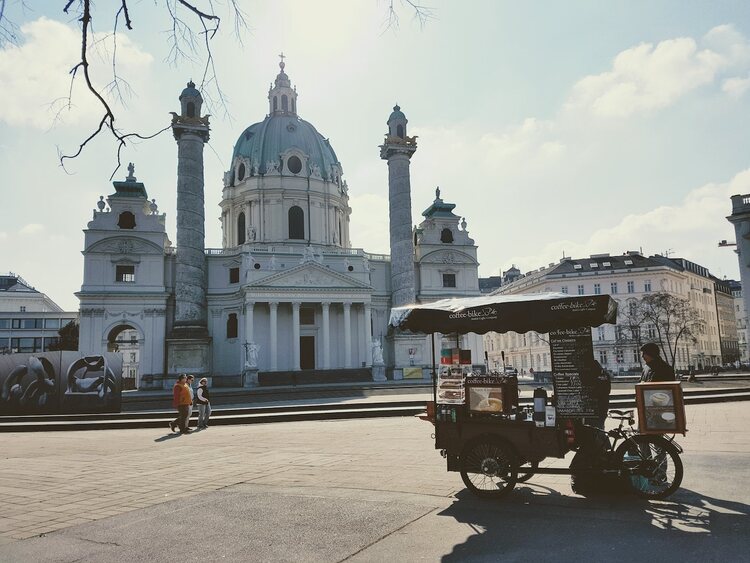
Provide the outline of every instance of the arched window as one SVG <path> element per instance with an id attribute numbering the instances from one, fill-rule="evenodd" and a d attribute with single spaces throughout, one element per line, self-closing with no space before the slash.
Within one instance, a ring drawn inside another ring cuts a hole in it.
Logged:
<path id="1" fill-rule="evenodd" d="M 344 246 L 344 242 L 342 236 L 342 230 L 341 221 L 339 221 L 338 226 L 339 238 L 339 242 L 341 246 Z"/>
<path id="2" fill-rule="evenodd" d="M 228 316 L 226 326 L 226 338 L 238 338 L 238 319 L 236 313 L 230 313 Z"/>
<path id="3" fill-rule="evenodd" d="M 404 136 L 404 130 L 403 126 L 399 124 L 398 126 L 397 124 L 397 136 L 401 138 L 405 137 Z"/>
<path id="4" fill-rule="evenodd" d="M 244 179 L 246 171 L 244 163 L 241 163 L 239 167 L 238 168 L 237 177 L 238 181 L 242 181 Z"/>
<path id="5" fill-rule="evenodd" d="M 195 117 L 195 104 L 192 102 L 188 102 L 187 105 L 187 117 Z"/>
<path id="6" fill-rule="evenodd" d="M 278 98 L 275 96 L 274 95 L 273 102 L 273 111 L 277 111 L 278 107 Z"/>
<path id="7" fill-rule="evenodd" d="M 452 243 L 454 240 L 452 231 L 448 228 L 446 228 L 441 231 L 441 236 L 440 238 L 442 243 Z"/>
<path id="8" fill-rule="evenodd" d="M 292 98 L 291 103 L 292 112 L 296 113 L 296 104 L 294 98 Z"/>
<path id="9" fill-rule="evenodd" d="M 282 111 L 288 111 L 288 98 L 286 95 L 282 95 L 281 100 L 282 107 Z"/>
<path id="10" fill-rule="evenodd" d="M 239 246 L 245 243 L 246 235 L 245 214 L 241 212 L 237 219 L 237 242 Z"/>
<path id="11" fill-rule="evenodd" d="M 118 222 L 118 227 L 121 229 L 134 229 L 136 225 L 135 218 L 134 214 L 128 211 L 124 211 L 119 215 Z"/>
<path id="12" fill-rule="evenodd" d="M 298 206 L 293 206 L 288 210 L 289 235 L 289 239 L 304 240 L 304 211 Z"/>

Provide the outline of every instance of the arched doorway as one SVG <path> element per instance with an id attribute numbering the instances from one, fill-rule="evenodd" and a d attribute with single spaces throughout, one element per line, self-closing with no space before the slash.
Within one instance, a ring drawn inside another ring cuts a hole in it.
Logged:
<path id="1" fill-rule="evenodd" d="M 139 365 L 140 355 L 140 344 L 138 331 L 130 325 L 124 324 L 113 328 L 109 333 L 107 337 L 107 352 L 118 352 L 122 354 L 123 361 L 122 370 L 122 390 L 133 390 L 138 389 L 140 381 Z"/>

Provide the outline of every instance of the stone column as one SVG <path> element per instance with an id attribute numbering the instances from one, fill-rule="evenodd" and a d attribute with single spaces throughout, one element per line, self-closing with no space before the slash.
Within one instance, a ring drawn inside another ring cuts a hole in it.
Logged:
<path id="1" fill-rule="evenodd" d="M 274 371 L 278 370 L 277 343 L 278 332 L 277 329 L 277 324 L 278 302 L 269 302 L 270 318 L 270 363 L 270 369 Z"/>
<path id="2" fill-rule="evenodd" d="M 292 369 L 296 371 L 300 371 L 300 308 L 301 302 L 292 302 L 292 306 L 293 350 L 293 364 Z"/>
<path id="3" fill-rule="evenodd" d="M 330 302 L 321 302 L 322 310 L 322 320 L 323 342 L 323 369 L 331 369 L 330 352 Z"/>
<path id="4" fill-rule="evenodd" d="M 344 338 L 345 358 L 344 367 L 348 369 L 352 368 L 352 352 L 351 348 L 352 344 L 351 339 L 351 302 L 343 302 L 344 322 Z"/>
<path id="5" fill-rule="evenodd" d="M 245 306 L 245 342 L 254 342 L 254 307 L 255 303 L 251 301 L 246 301 Z"/>
<path id="6" fill-rule="evenodd" d="M 372 365 L 372 349 L 371 320 L 371 308 L 370 303 L 363 303 L 364 311 L 364 338 L 365 360 L 365 365 L 368 367 Z"/>

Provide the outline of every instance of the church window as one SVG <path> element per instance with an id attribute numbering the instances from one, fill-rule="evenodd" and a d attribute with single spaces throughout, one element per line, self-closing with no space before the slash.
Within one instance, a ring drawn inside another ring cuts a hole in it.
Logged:
<path id="1" fill-rule="evenodd" d="M 245 243 L 246 237 L 245 218 L 245 214 L 241 212 L 237 219 L 237 242 L 239 246 Z"/>
<path id="2" fill-rule="evenodd" d="M 343 246 L 342 231 L 341 223 L 339 220 L 338 227 L 338 231 L 339 241 L 342 246 Z"/>
<path id="3" fill-rule="evenodd" d="M 135 218 L 134 214 L 128 211 L 124 211 L 119 215 L 118 222 L 118 227 L 121 229 L 134 229 L 136 225 Z"/>
<path id="4" fill-rule="evenodd" d="M 397 125 L 397 136 L 401 138 L 405 137 L 404 136 L 404 130 L 403 125 L 399 125 L 401 124 Z"/>
<path id="5" fill-rule="evenodd" d="M 228 316 L 226 326 L 226 338 L 238 338 L 238 319 L 236 313 L 230 313 Z"/>
<path id="6" fill-rule="evenodd" d="M 188 102 L 187 105 L 187 117 L 195 117 L 195 106 L 193 102 Z"/>
<path id="7" fill-rule="evenodd" d="M 289 239 L 304 240 L 304 211 L 298 206 L 292 206 L 288 212 L 288 223 Z"/>
<path id="8" fill-rule="evenodd" d="M 293 174 L 299 174 L 302 169 L 302 163 L 299 157 L 295 156 L 291 156 L 287 161 L 287 167 L 289 171 Z"/>
<path id="9" fill-rule="evenodd" d="M 254 265 L 254 269 L 258 270 L 262 267 L 261 266 L 259 263 L 255 263 Z"/>
<path id="10" fill-rule="evenodd" d="M 446 228 L 441 231 L 441 236 L 440 238 L 442 243 L 453 243 L 454 240 L 452 231 L 448 228 Z"/>
<path id="11" fill-rule="evenodd" d="M 241 163 L 238 168 L 237 175 L 237 177 L 238 181 L 242 181 L 244 179 L 246 171 L 244 163 Z"/>
<path id="12" fill-rule="evenodd" d="M 273 110 L 274 112 L 277 111 L 278 107 L 278 99 L 279 98 L 275 97 L 273 99 Z"/>
<path id="13" fill-rule="evenodd" d="M 229 282 L 230 284 L 234 284 L 239 283 L 240 276 L 239 267 L 234 267 L 229 269 Z"/>
<path id="14" fill-rule="evenodd" d="M 456 288 L 456 274 L 452 273 L 443 273 L 442 275 L 443 287 L 448 288 Z"/>
<path id="15" fill-rule="evenodd" d="M 282 95 L 281 99 L 282 111 L 288 111 L 288 98 L 286 95 Z"/>
<path id="16" fill-rule="evenodd" d="M 292 98 L 291 103 L 292 112 L 296 113 L 296 104 L 294 98 Z"/>
<path id="17" fill-rule="evenodd" d="M 135 282 L 135 265 L 116 265 L 116 282 L 126 282 L 130 283 Z"/>
<path id="18" fill-rule="evenodd" d="M 315 325 L 315 309 L 312 307 L 304 307 L 304 306 L 300 308 L 300 325 Z"/>

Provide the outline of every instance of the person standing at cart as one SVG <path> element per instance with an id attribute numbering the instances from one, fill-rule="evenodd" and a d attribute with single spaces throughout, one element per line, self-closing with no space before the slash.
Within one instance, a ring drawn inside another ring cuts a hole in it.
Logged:
<path id="1" fill-rule="evenodd" d="M 675 381 L 675 374 L 673 368 L 661 358 L 659 348 L 656 343 L 651 342 L 643 345 L 640 349 L 642 358 L 646 365 L 643 370 L 640 382 L 656 382 Z"/>

